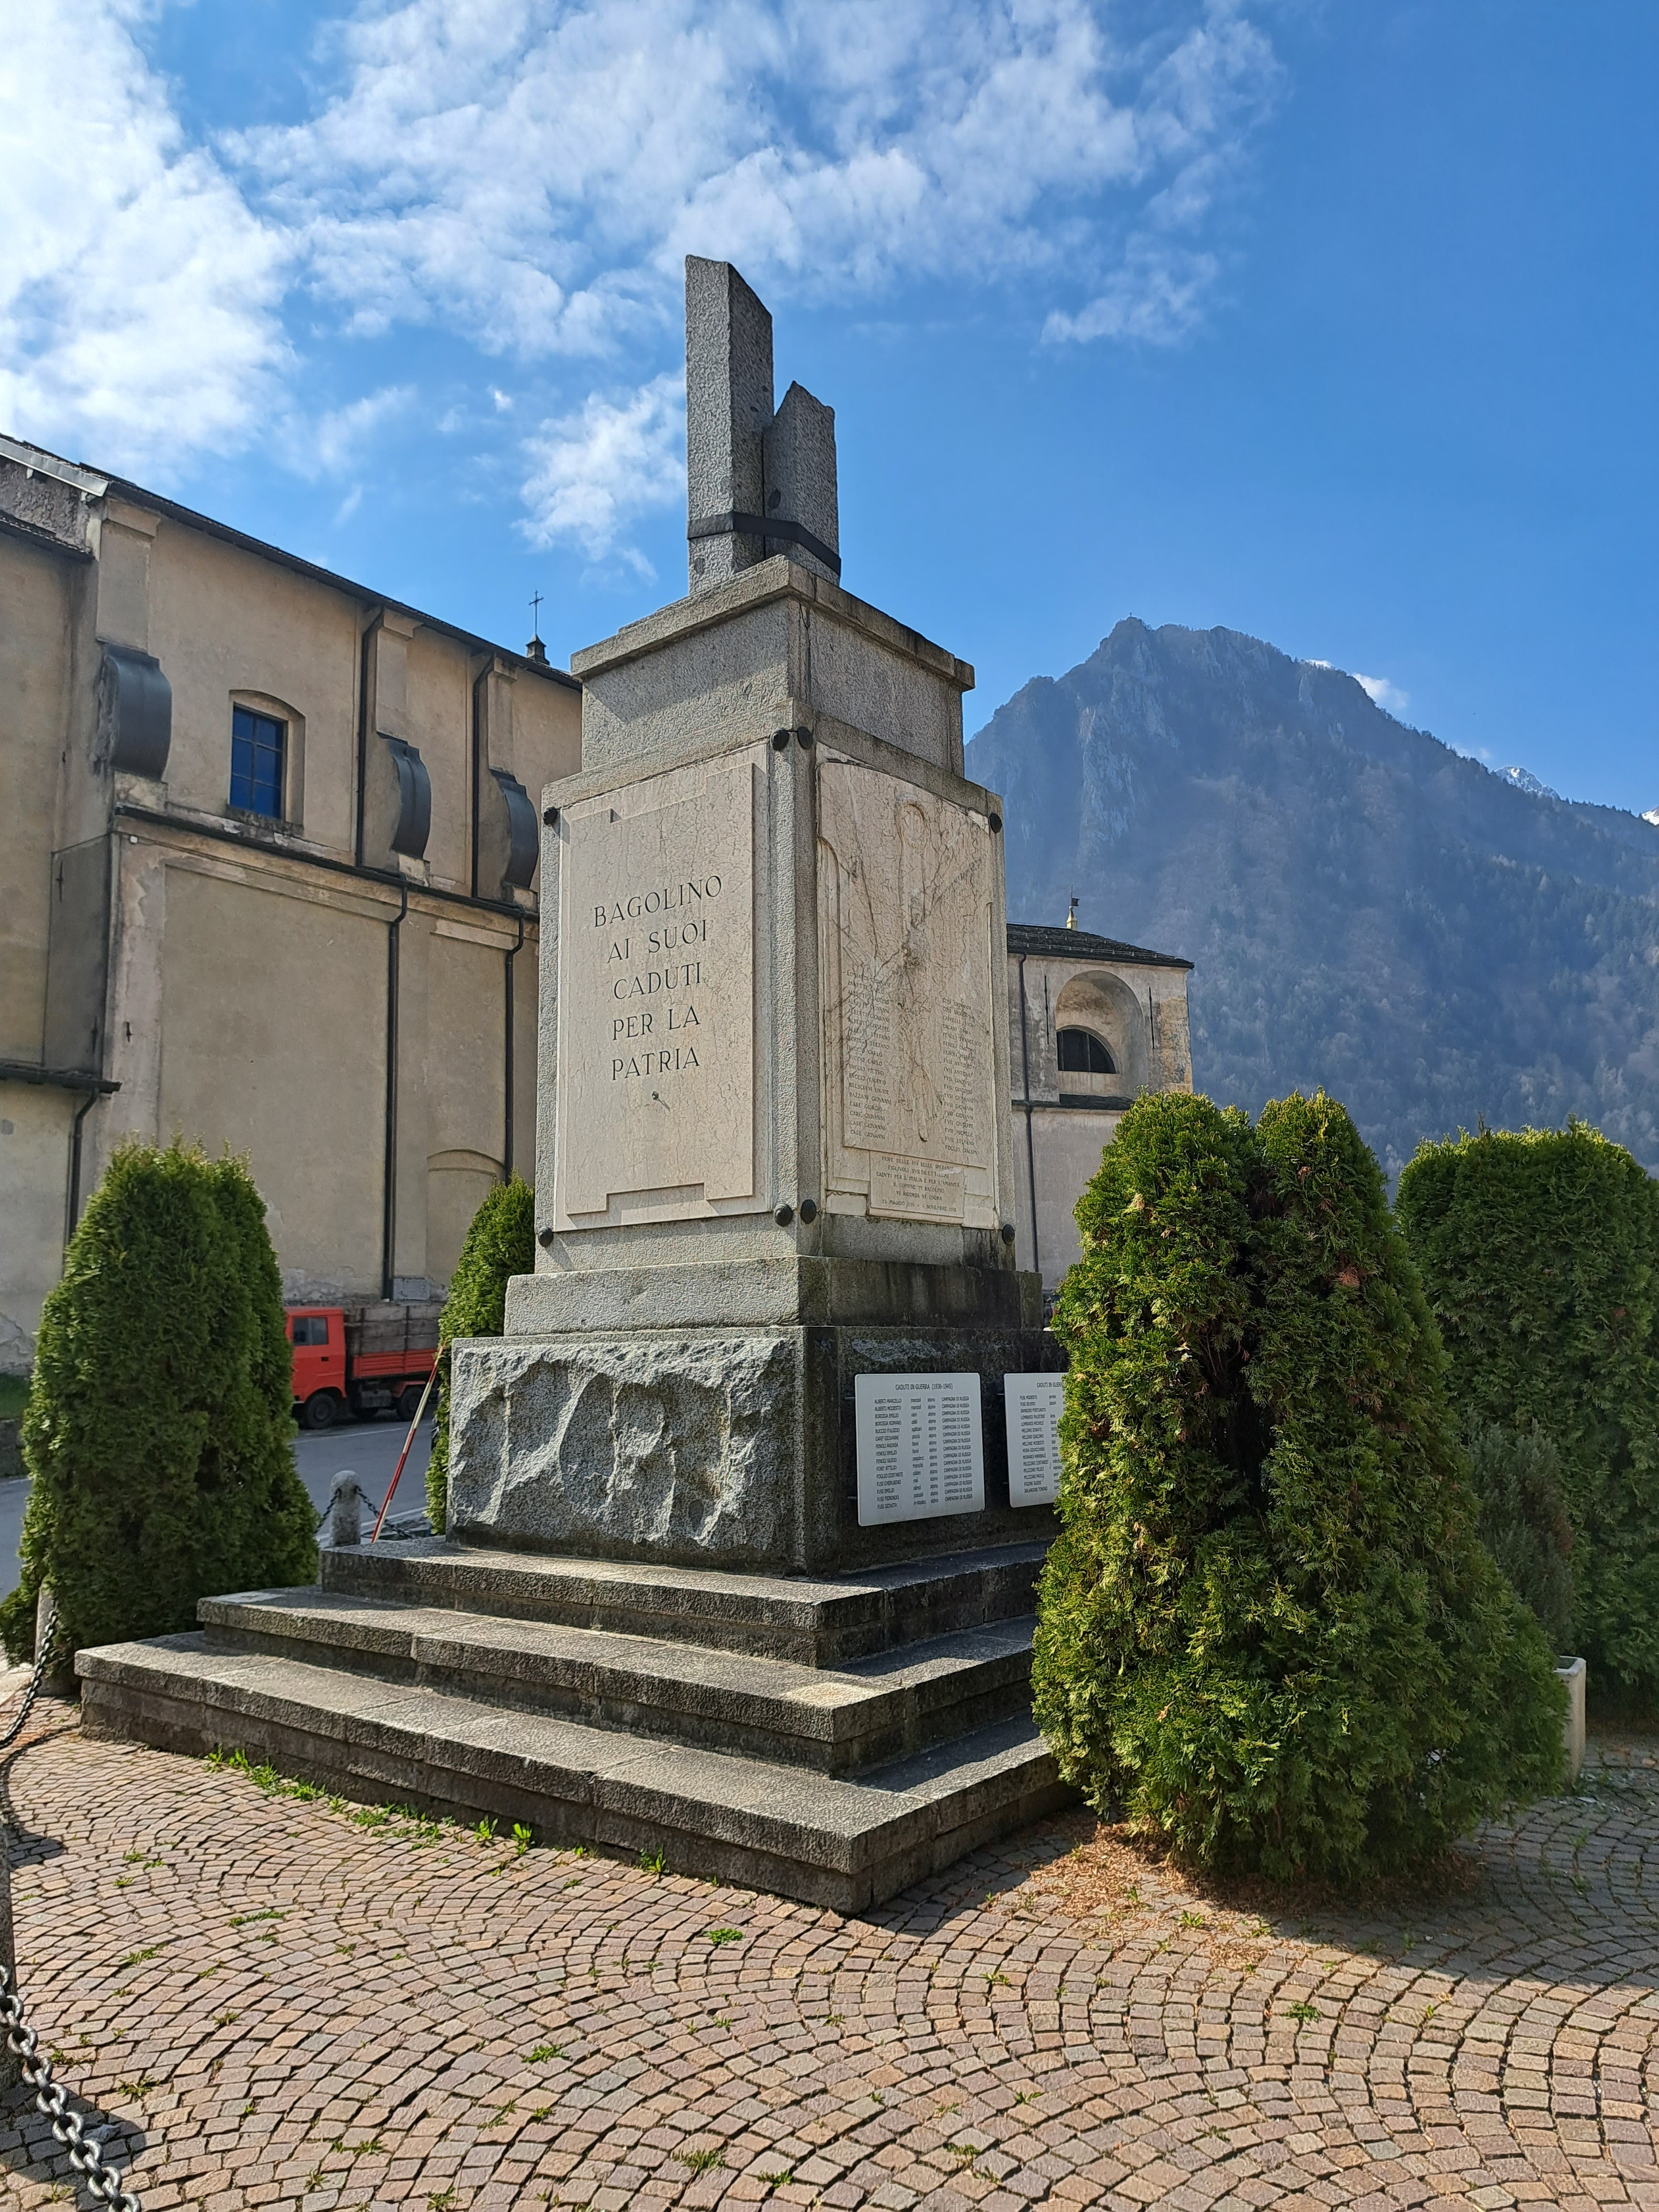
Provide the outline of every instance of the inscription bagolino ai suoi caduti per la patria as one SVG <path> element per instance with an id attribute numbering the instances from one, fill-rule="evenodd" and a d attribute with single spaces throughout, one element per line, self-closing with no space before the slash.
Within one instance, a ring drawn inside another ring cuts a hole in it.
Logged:
<path id="1" fill-rule="evenodd" d="M 704 877 L 631 892 L 594 909 L 594 927 L 608 937 L 605 966 L 616 969 L 610 988 L 617 1007 L 611 1026 L 612 1082 L 647 1080 L 700 1068 L 696 1039 L 702 1025 L 696 1002 L 708 936 L 708 913 L 722 895 L 723 881 L 717 872 Z"/>
<path id="2" fill-rule="evenodd" d="M 714 769 L 672 770 L 604 804 L 573 807 L 567 817 L 559 956 L 558 1208 L 564 1224 L 586 1226 L 623 1209 L 628 1218 L 676 1218 L 754 1196 L 753 766 L 747 759 Z"/>

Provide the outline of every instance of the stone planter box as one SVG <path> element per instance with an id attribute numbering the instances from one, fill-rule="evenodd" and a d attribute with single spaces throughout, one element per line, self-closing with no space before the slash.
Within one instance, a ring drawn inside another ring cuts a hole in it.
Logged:
<path id="1" fill-rule="evenodd" d="M 1564 1730 L 1568 1768 L 1567 1779 L 1570 1787 L 1577 1782 L 1583 1764 L 1586 1744 L 1585 1701 L 1587 1667 L 1583 1657 L 1559 1657 L 1555 1672 L 1568 1689 L 1568 1708 Z"/>

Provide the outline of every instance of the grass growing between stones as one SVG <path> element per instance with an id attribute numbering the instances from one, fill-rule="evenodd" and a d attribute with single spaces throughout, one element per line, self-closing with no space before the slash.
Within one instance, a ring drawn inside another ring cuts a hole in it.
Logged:
<path id="1" fill-rule="evenodd" d="M 282 1775 L 268 1763 L 252 1763 L 243 1750 L 216 1747 L 203 1762 L 210 1771 L 241 1773 L 265 1796 L 318 1803 L 357 1826 L 420 1848 L 465 1839 L 483 1846 L 503 1843 L 495 1832 L 497 1823 L 489 1818 L 474 1824 L 465 1820 L 425 1814 L 411 1806 L 381 1804 L 358 1805 L 309 1781 Z M 512 1829 L 512 1857 L 521 1857 L 534 1842 L 532 1829 L 517 1822 Z"/>

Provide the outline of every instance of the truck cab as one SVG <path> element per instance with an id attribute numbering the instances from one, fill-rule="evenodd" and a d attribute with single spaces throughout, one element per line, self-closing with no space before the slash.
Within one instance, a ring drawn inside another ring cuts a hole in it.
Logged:
<path id="1" fill-rule="evenodd" d="M 292 1348 L 294 1401 L 300 1419 L 307 1428 L 331 1426 L 346 1409 L 347 1375 L 343 1310 L 339 1309 L 303 1308 L 288 1310 L 287 1331 Z"/>

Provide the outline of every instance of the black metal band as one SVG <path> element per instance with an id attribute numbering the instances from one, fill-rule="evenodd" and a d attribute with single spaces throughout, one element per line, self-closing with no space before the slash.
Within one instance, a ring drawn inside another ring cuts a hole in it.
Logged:
<path id="1" fill-rule="evenodd" d="M 838 580 L 842 566 L 840 556 L 821 539 L 795 522 L 732 511 L 688 523 L 687 538 L 690 542 L 721 535 L 736 534 L 774 539 L 799 545 L 830 568 Z"/>

